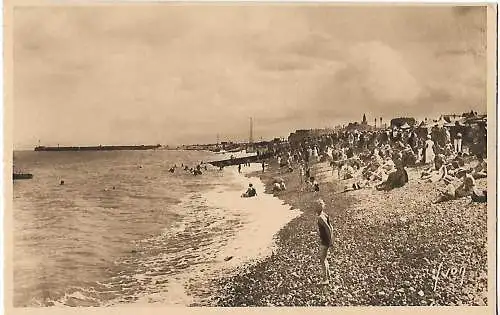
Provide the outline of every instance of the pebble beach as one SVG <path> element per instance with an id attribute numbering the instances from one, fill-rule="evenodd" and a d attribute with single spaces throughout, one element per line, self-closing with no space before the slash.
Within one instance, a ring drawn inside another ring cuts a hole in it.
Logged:
<path id="1" fill-rule="evenodd" d="M 237 267 L 230 272 L 212 278 L 202 299 L 196 299 L 192 306 L 238 307 L 245 306 L 412 306 L 487 305 L 487 203 L 471 203 L 470 197 L 439 204 L 431 203 L 438 194 L 436 184 L 418 179 L 418 169 L 408 170 L 410 182 L 403 187 L 386 192 L 368 188 L 343 193 L 345 183 L 336 179 L 327 163 L 317 163 L 311 168 L 321 186 L 320 193 L 313 193 L 302 184 L 296 171 L 290 173 L 272 163 L 263 174 L 257 171 L 246 176 L 258 176 L 265 185 L 266 193 L 272 194 L 271 189 L 273 178 L 282 177 L 287 184 L 287 190 L 274 195 L 295 210 L 300 209 L 301 213 L 282 228 L 275 236 L 275 244 L 270 254 L 257 261 Z M 313 203 L 318 197 L 323 199 L 334 226 L 334 245 L 329 254 L 330 269 L 332 276 L 330 285 L 320 285 L 319 242 Z M 486 179 L 477 180 L 478 187 L 486 188 Z"/>

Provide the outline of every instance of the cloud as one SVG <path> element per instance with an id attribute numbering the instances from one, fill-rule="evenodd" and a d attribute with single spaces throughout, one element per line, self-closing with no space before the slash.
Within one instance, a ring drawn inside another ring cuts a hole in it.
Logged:
<path id="1" fill-rule="evenodd" d="M 33 135 L 42 135 L 45 141 L 67 141 L 108 142 L 119 141 L 123 135 L 135 139 L 160 139 L 164 142 L 204 139 L 218 133 L 248 138 L 248 117 L 252 116 L 264 135 L 283 134 L 291 129 L 360 119 L 363 113 L 374 116 L 407 115 L 455 110 L 461 111 L 474 104 L 477 110 L 485 107 L 486 84 L 485 37 L 485 9 L 456 10 L 451 7 L 414 8 L 389 6 L 382 7 L 318 5 L 313 6 L 287 5 L 159 5 L 117 6 L 17 8 L 14 23 L 14 63 L 15 135 L 18 142 L 29 142 Z"/>
<path id="2" fill-rule="evenodd" d="M 322 73 L 315 78 L 316 84 L 312 85 L 311 104 L 318 104 L 313 111 L 318 118 L 329 115 L 335 116 L 339 119 L 346 119 L 359 116 L 365 111 L 384 111 L 403 106 L 411 106 L 422 92 L 422 85 L 414 76 L 408 62 L 401 53 L 389 46 L 379 42 L 365 42 L 346 47 L 345 53 L 340 57 L 336 67 L 331 68 L 329 72 Z"/>
<path id="3" fill-rule="evenodd" d="M 369 42 L 356 45 L 350 49 L 351 60 L 348 62 L 347 67 L 355 67 L 357 71 L 353 71 L 353 74 L 362 74 L 352 78 L 354 83 L 358 83 L 363 90 L 370 94 L 369 97 L 381 104 L 387 103 L 388 105 L 396 103 L 403 105 L 411 104 L 413 100 L 417 98 L 421 91 L 421 87 L 412 74 L 403 55 L 399 52 L 389 46 L 379 42 Z"/>
<path id="4" fill-rule="evenodd" d="M 258 62 L 258 67 L 265 71 L 281 71 L 285 72 L 294 71 L 308 70 L 314 67 L 314 64 L 303 59 L 292 56 L 282 55 L 281 56 L 265 57 Z"/>
<path id="5" fill-rule="evenodd" d="M 341 50 L 334 38 L 324 33 L 312 33 L 305 37 L 292 42 L 284 46 L 283 51 L 286 52 L 310 58 L 314 58 L 330 60 L 335 60 L 339 58 L 341 54 Z"/>

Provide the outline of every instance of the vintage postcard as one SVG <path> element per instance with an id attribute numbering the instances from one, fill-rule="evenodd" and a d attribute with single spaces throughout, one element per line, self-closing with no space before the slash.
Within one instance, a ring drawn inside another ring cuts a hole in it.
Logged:
<path id="1" fill-rule="evenodd" d="M 404 313 L 496 314 L 496 140 L 496 90 L 497 6 L 493 4 L 459 4 L 258 2 L 12 1 L 5 2 L 5 74 L 4 265 L 6 314 L 131 313 L 283 312 Z"/>

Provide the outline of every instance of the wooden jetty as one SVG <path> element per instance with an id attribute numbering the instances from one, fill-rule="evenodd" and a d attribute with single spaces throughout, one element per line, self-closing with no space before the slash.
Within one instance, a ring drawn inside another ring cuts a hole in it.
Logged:
<path id="1" fill-rule="evenodd" d="M 31 179 L 33 178 L 33 174 L 27 173 L 13 173 L 13 180 L 18 180 Z"/>
<path id="2" fill-rule="evenodd" d="M 269 158 L 272 157 L 272 153 L 266 153 L 262 154 L 243 157 L 229 159 L 216 161 L 208 162 L 210 164 L 216 167 L 223 167 L 242 164 L 249 163 L 253 163 L 260 162 Z"/>

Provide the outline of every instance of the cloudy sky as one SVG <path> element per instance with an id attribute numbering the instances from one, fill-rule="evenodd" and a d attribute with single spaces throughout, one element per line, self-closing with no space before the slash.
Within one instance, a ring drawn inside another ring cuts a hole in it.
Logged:
<path id="1" fill-rule="evenodd" d="M 365 112 L 371 124 L 376 116 L 388 119 L 399 116 L 431 117 L 443 112 L 486 111 L 486 9 L 478 7 L 383 7 L 316 5 L 186 5 L 159 4 L 149 5 L 46 7 L 25 7 L 14 9 L 14 144 L 16 148 L 30 147 L 40 142 L 46 145 L 70 145 L 159 143 L 166 144 L 215 142 L 218 133 L 221 139 L 245 140 L 249 137 L 249 116 L 254 118 L 255 139 L 283 136 L 296 129 L 328 126 L 360 119 Z"/>

